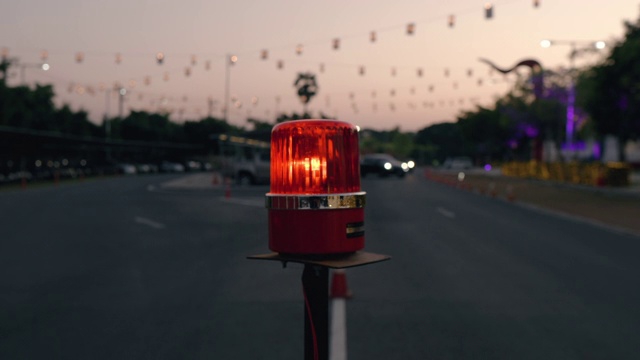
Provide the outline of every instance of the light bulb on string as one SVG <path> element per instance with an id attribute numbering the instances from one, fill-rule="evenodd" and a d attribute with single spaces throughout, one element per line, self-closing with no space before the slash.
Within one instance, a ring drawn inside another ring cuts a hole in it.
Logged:
<path id="1" fill-rule="evenodd" d="M 211 62 L 210 60 L 206 60 L 205 63 L 205 70 L 208 71 L 211 69 Z"/>
<path id="2" fill-rule="evenodd" d="M 115 62 L 116 64 L 120 64 L 122 61 L 122 55 L 120 53 L 116 53 L 115 58 Z"/>
<path id="3" fill-rule="evenodd" d="M 415 23 L 409 23 L 408 25 L 407 23 L 406 31 L 407 35 L 413 35 L 415 32 Z"/>
<path id="4" fill-rule="evenodd" d="M 365 74 L 365 68 L 364 66 L 360 66 L 359 69 L 359 75 L 364 76 Z"/>
<path id="5" fill-rule="evenodd" d="M 196 66 L 197 64 L 197 55 L 192 55 L 191 58 L 191 66 Z"/>
<path id="6" fill-rule="evenodd" d="M 298 44 L 295 49 L 296 55 L 301 55 L 303 52 L 303 46 L 302 44 Z"/>
<path id="7" fill-rule="evenodd" d="M 418 77 L 422 77 L 423 75 L 423 70 L 422 68 L 418 68 L 417 71 L 417 75 Z"/>
<path id="8" fill-rule="evenodd" d="M 75 56 L 75 59 L 77 63 L 82 63 L 84 59 L 84 53 L 82 52 L 77 52 Z"/>
<path id="9" fill-rule="evenodd" d="M 533 6 L 536 8 L 538 8 L 540 4 L 540 1 L 538 0 L 533 0 Z"/>
<path id="10" fill-rule="evenodd" d="M 186 67 L 184 71 L 185 76 L 188 77 L 191 75 L 191 69 L 190 67 Z"/>
<path id="11" fill-rule="evenodd" d="M 472 69 L 468 69 L 467 72 L 468 77 L 472 77 L 473 75 L 473 71 Z"/>
<path id="12" fill-rule="evenodd" d="M 144 84 L 145 86 L 149 86 L 151 83 L 151 77 L 149 76 L 145 76 L 144 80 Z"/>
<path id="13" fill-rule="evenodd" d="M 263 60 L 267 60 L 268 58 L 268 50 L 264 49 L 262 50 L 261 51 L 261 59 Z"/>
<path id="14" fill-rule="evenodd" d="M 339 38 L 335 38 L 334 40 L 333 38 L 332 46 L 334 50 L 338 50 L 340 47 L 340 40 Z"/>
<path id="15" fill-rule="evenodd" d="M 49 54 L 47 50 L 42 50 L 41 53 L 41 60 L 44 62 L 46 62 L 48 58 Z"/>
<path id="16" fill-rule="evenodd" d="M 451 29 L 452 28 L 455 26 L 455 15 L 449 15 L 448 20 L 448 25 Z"/>
<path id="17" fill-rule="evenodd" d="M 284 64 L 283 60 L 278 60 L 277 63 L 277 69 L 283 69 L 284 65 Z"/>
<path id="18" fill-rule="evenodd" d="M 156 60 L 158 64 L 159 65 L 163 64 L 165 57 L 165 56 L 163 52 L 158 52 L 156 55 Z"/>
<path id="19" fill-rule="evenodd" d="M 395 77 L 397 73 L 396 69 L 397 68 L 393 67 L 391 69 L 391 75 Z"/>
<path id="20" fill-rule="evenodd" d="M 376 42 L 377 38 L 377 35 L 375 31 L 371 31 L 370 34 L 369 38 L 372 43 Z"/>
<path id="21" fill-rule="evenodd" d="M 450 74 L 450 72 L 448 68 L 445 68 L 444 73 L 445 77 L 446 77 L 448 78 Z"/>
<path id="22" fill-rule="evenodd" d="M 487 19 L 491 19 L 493 16 L 493 5 L 490 3 L 485 3 L 484 7 L 485 11 L 485 18 Z"/>

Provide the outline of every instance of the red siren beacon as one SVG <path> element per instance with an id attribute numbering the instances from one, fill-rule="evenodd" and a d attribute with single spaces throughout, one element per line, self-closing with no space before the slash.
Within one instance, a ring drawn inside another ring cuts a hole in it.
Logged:
<path id="1" fill-rule="evenodd" d="M 284 254 L 309 255 L 342 254 L 354 252 L 364 248 L 364 218 L 365 192 L 361 192 L 360 181 L 358 129 L 349 123 L 333 120 L 300 120 L 281 123 L 273 128 L 271 138 L 270 192 L 266 194 L 266 203 L 269 219 L 269 247 L 272 251 Z"/>

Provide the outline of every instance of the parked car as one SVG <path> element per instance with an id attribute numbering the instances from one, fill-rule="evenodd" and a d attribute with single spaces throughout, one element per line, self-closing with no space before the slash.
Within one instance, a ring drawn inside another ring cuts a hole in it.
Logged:
<path id="1" fill-rule="evenodd" d="M 185 169 L 183 165 L 179 163 L 176 163 L 167 161 L 163 161 L 160 165 L 160 171 L 166 173 L 181 173 L 185 171 Z"/>
<path id="2" fill-rule="evenodd" d="M 122 164 L 117 164 L 117 173 L 120 174 L 129 175 L 133 175 L 137 173 L 137 170 L 135 166 L 131 164 L 125 163 L 120 163 Z"/>
<path id="3" fill-rule="evenodd" d="M 408 164 L 398 160 L 389 154 L 379 153 L 381 154 L 368 154 L 361 157 L 360 168 L 361 176 L 364 177 L 370 174 L 376 174 L 382 177 L 391 175 L 395 175 L 399 177 L 404 177 L 409 170 Z"/>
<path id="4" fill-rule="evenodd" d="M 465 169 L 463 170 L 469 169 L 473 167 L 473 164 L 471 158 L 463 156 L 458 156 L 460 157 L 453 157 L 447 158 L 443 164 L 444 169 L 453 169 L 458 170 Z"/>

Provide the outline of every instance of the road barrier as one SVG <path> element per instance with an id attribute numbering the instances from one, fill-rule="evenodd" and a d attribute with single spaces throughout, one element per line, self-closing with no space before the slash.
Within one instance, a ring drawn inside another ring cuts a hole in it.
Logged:
<path id="1" fill-rule="evenodd" d="M 622 187 L 630 185 L 631 167 L 624 163 L 615 162 L 605 163 L 581 163 L 577 162 L 557 163 L 549 163 L 534 161 L 528 162 L 510 162 L 502 165 L 502 172 L 504 175 L 524 178 L 531 178 L 595 186 L 603 186 Z"/>

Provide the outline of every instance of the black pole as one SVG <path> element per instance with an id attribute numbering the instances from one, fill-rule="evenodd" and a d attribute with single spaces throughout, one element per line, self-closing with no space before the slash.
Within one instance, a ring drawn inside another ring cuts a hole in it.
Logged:
<path id="1" fill-rule="evenodd" d="M 328 311 L 329 303 L 329 273 L 328 268 L 320 266 L 316 266 L 305 264 L 302 279 L 305 305 L 304 314 L 305 321 L 304 342 L 304 360 L 328 360 L 329 330 L 329 315 Z"/>

